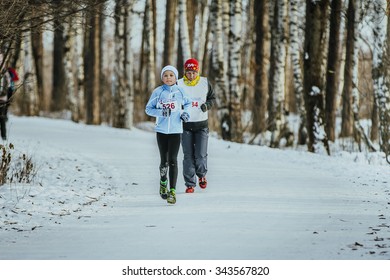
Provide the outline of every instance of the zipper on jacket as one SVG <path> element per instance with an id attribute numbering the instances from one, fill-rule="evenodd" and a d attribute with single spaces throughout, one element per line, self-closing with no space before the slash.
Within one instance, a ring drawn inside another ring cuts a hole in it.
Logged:
<path id="1" fill-rule="evenodd" d="M 170 132 L 170 122 L 171 124 L 170 120 L 172 112 L 171 113 L 168 117 L 168 135 Z M 169 90 L 169 96 L 167 97 L 172 97 L 172 88 L 170 85 Z"/>

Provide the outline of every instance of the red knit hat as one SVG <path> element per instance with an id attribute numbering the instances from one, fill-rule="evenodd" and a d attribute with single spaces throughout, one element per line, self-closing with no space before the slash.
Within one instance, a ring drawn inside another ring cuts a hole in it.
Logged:
<path id="1" fill-rule="evenodd" d="M 191 58 L 187 60 L 184 64 L 184 68 L 185 72 L 190 71 L 194 71 L 199 72 L 199 64 L 197 60 L 193 58 Z"/>

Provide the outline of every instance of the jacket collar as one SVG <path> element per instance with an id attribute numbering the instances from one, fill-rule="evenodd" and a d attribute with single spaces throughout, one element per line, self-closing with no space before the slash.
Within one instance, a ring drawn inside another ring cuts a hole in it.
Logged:
<path id="1" fill-rule="evenodd" d="M 174 90 L 178 88 L 177 84 L 175 84 L 171 86 L 169 86 L 165 84 L 163 84 L 162 87 L 165 91 L 166 90 L 170 91 Z"/>

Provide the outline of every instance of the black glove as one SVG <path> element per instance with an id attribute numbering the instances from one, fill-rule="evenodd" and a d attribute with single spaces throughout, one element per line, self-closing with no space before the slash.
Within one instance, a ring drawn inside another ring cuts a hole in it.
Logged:
<path id="1" fill-rule="evenodd" d="M 208 107 L 206 103 L 203 103 L 200 108 L 201 108 L 202 111 L 205 112 L 208 110 Z"/>
<path id="2" fill-rule="evenodd" d="M 171 109 L 169 108 L 163 108 L 162 111 L 162 116 L 165 117 L 169 117 L 171 114 Z"/>
<path id="3" fill-rule="evenodd" d="M 183 112 L 180 117 L 180 119 L 184 122 L 188 122 L 188 121 L 190 117 L 188 113 L 187 112 Z"/>

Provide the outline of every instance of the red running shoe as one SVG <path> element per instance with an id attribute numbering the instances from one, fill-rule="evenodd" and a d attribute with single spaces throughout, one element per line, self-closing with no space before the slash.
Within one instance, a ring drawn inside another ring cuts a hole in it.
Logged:
<path id="1" fill-rule="evenodd" d="M 186 192 L 187 193 L 193 193 L 194 191 L 194 187 L 187 187 Z"/>
<path id="2" fill-rule="evenodd" d="M 201 177 L 203 178 L 199 178 L 199 186 L 203 189 L 205 189 L 207 186 L 207 181 L 205 177 Z"/>

